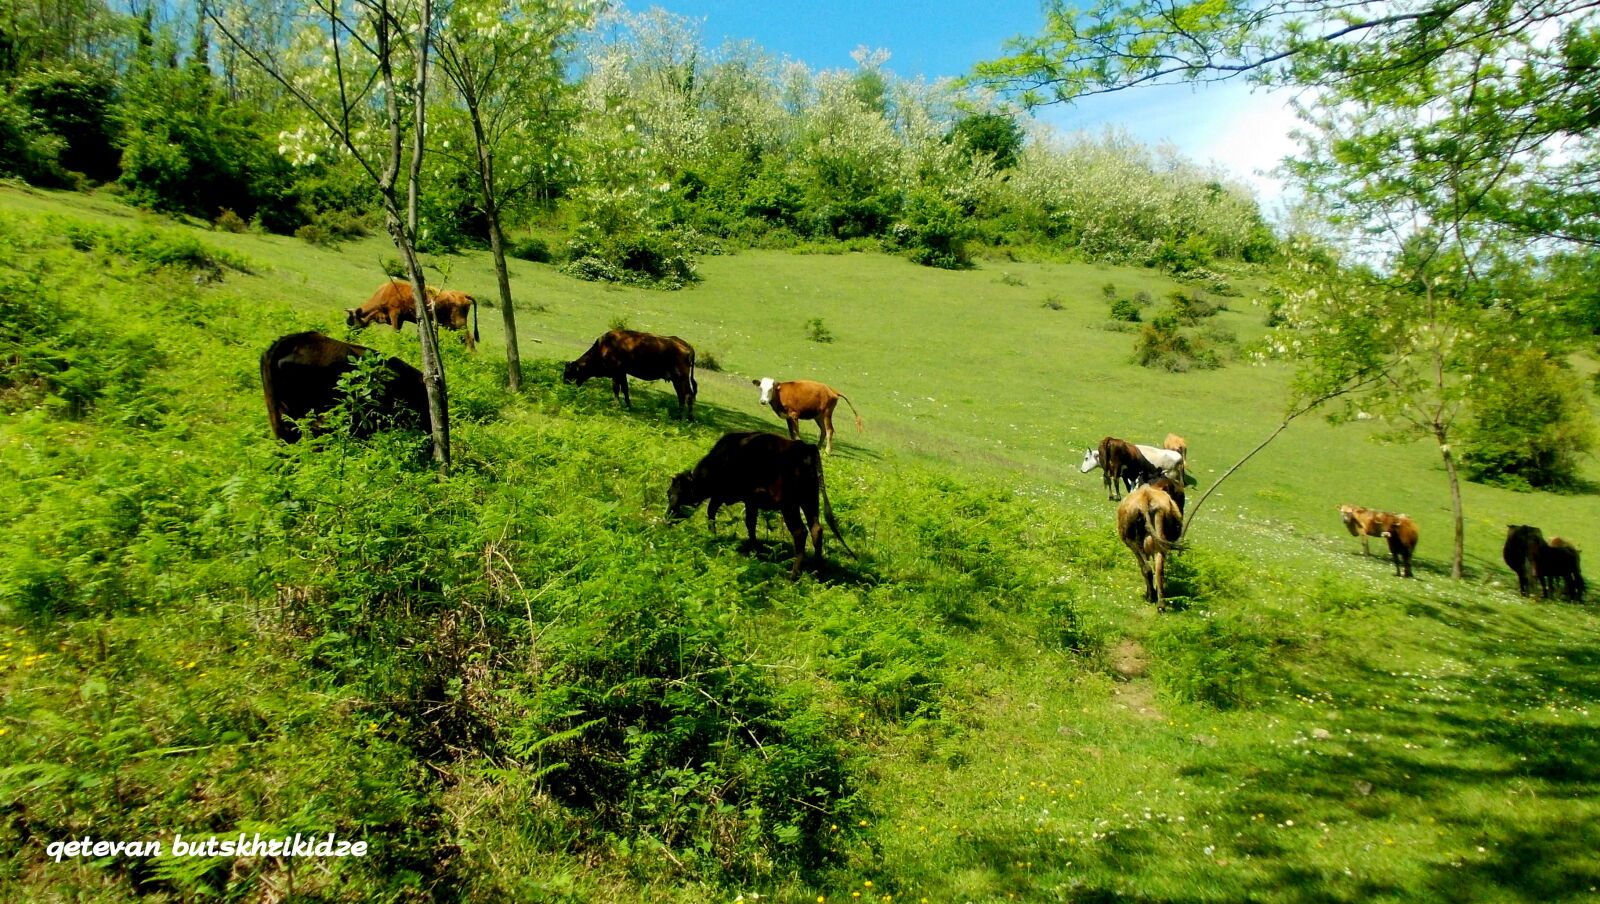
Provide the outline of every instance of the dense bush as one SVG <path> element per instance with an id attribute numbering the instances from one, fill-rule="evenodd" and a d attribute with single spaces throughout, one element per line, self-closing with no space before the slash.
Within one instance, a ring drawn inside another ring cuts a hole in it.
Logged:
<path id="1" fill-rule="evenodd" d="M 60 157 L 64 149 L 64 140 L 44 130 L 31 112 L 6 93 L 0 91 L 0 176 L 13 176 L 34 184 L 45 186 L 61 186 L 67 184 L 67 176 L 60 163 Z"/>
<path id="2" fill-rule="evenodd" d="M 1580 383 L 1570 369 L 1538 352 L 1522 351 L 1495 357 L 1488 369 L 1475 376 L 1471 384 L 1472 412 L 1461 433 L 1461 464 L 1470 480 L 1519 489 L 1567 489 L 1577 484 L 1580 459 L 1596 447 L 1595 424 Z"/>
<path id="3" fill-rule="evenodd" d="M 70 66 L 35 69 L 19 79 L 13 88 L 17 102 L 29 110 L 38 127 L 64 142 L 57 161 L 64 170 L 79 173 L 96 182 L 109 182 L 119 175 L 119 153 L 115 145 L 116 129 L 112 113 L 115 97 L 114 80 L 101 71 Z"/>
<path id="4" fill-rule="evenodd" d="M 1155 316 L 1141 328 L 1134 349 L 1134 362 L 1142 366 L 1180 373 L 1195 369 L 1212 369 L 1222 366 L 1221 359 L 1205 340 L 1191 332 L 1184 330 L 1179 315 L 1169 310 Z"/>
<path id="5" fill-rule="evenodd" d="M 640 233 L 610 236 L 586 229 L 569 243 L 569 263 L 562 270 L 576 278 L 594 281 L 615 281 L 657 288 L 676 289 L 699 280 L 693 257 L 681 237 L 660 233 Z"/>

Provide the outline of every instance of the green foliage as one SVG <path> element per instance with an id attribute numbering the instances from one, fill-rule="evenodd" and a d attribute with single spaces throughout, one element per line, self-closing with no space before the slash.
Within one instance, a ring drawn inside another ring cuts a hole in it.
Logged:
<path id="1" fill-rule="evenodd" d="M 563 272 L 583 280 L 617 282 L 659 289 L 679 289 L 698 280 L 699 275 L 693 258 L 681 237 L 659 233 L 643 233 L 620 235 L 603 235 L 590 229 L 569 243 L 570 263 L 563 267 Z"/>
<path id="2" fill-rule="evenodd" d="M 1183 327 L 1183 321 L 1176 311 L 1168 310 L 1158 314 L 1141 328 L 1134 347 L 1134 362 L 1141 366 L 1155 368 L 1175 373 L 1183 373 L 1195 369 L 1214 369 L 1222 366 L 1223 361 L 1207 340 Z"/>
<path id="3" fill-rule="evenodd" d="M 963 269 L 971 266 L 971 258 L 965 245 L 973 232 L 959 208 L 944 197 L 930 191 L 919 191 L 912 194 L 906 203 L 903 218 L 891 231 L 892 245 L 905 250 L 909 258 L 916 263 L 946 269 Z"/>
<path id="4" fill-rule="evenodd" d="M 1161 687 L 1178 699 L 1223 709 L 1235 709 L 1248 706 L 1270 693 L 1273 687 L 1277 652 L 1275 638 L 1252 619 L 1238 614 L 1207 614 L 1192 618 L 1164 619 L 1150 636 L 1150 648 L 1160 657 L 1156 677 Z"/>
<path id="5" fill-rule="evenodd" d="M 825 324 L 822 318 L 812 318 L 806 322 L 805 329 L 807 337 L 810 341 L 818 343 L 832 343 L 835 339 L 834 335 Z"/>
<path id="6" fill-rule="evenodd" d="M 114 143 L 116 129 L 113 119 L 114 82 L 105 72 L 76 65 L 63 65 L 32 70 L 20 78 L 13 87 L 16 101 L 31 112 L 36 126 L 65 142 L 60 149 L 58 162 L 62 169 L 79 173 L 96 182 L 113 181 L 119 173 L 119 155 Z"/>
<path id="7" fill-rule="evenodd" d="M 1471 417 L 1461 432 L 1462 464 L 1469 479 L 1521 489 L 1569 489 L 1577 483 L 1579 458 L 1592 452 L 1596 443 L 1595 425 L 1580 383 L 1569 369 L 1537 352 L 1525 352 L 1495 356 L 1473 381 Z"/>
<path id="8" fill-rule="evenodd" d="M 0 175 L 15 176 L 31 183 L 47 186 L 61 186 L 67 184 L 67 177 L 59 162 L 64 146 L 62 139 L 45 131 L 31 112 L 8 93 L 0 93 Z"/>
<path id="9" fill-rule="evenodd" d="M 536 263 L 549 263 L 554 260 L 548 244 L 544 239 L 531 236 L 511 244 L 507 251 L 508 255 L 515 258 Z"/>
<path id="10" fill-rule="evenodd" d="M 990 158 L 996 171 L 1016 167 L 1025 136 L 1024 130 L 1013 117 L 997 113 L 983 113 L 968 116 L 956 121 L 949 134 L 950 140 L 957 141 L 967 154 L 983 154 Z"/>
<path id="11" fill-rule="evenodd" d="M 1113 301 L 1110 306 L 1109 315 L 1112 320 L 1132 323 L 1136 323 L 1142 320 L 1139 306 L 1128 299 L 1118 299 Z"/>

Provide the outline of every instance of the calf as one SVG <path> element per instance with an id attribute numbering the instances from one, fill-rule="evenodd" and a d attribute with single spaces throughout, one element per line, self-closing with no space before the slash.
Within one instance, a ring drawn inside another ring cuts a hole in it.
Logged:
<path id="1" fill-rule="evenodd" d="M 1158 611 L 1165 611 L 1164 584 L 1164 566 L 1167 555 L 1175 549 L 1182 532 L 1182 514 L 1174 500 L 1167 493 L 1147 483 L 1135 489 L 1122 500 L 1117 509 L 1117 527 L 1120 538 L 1134 554 L 1146 584 L 1146 600 L 1157 604 Z"/>
<path id="2" fill-rule="evenodd" d="M 818 497 L 828 526 L 845 550 L 854 556 L 839 531 L 827 496 L 820 454 L 816 446 L 768 433 L 753 432 L 724 434 L 692 470 L 674 476 L 668 492 L 668 518 L 675 521 L 687 517 L 689 511 L 703 501 L 708 501 L 708 522 L 714 533 L 716 514 L 722 505 L 743 503 L 749 543 L 755 544 L 758 511 L 779 510 L 793 538 L 795 557 L 789 577 L 796 580 L 801 569 L 808 530 L 818 563 L 822 561 L 822 524 L 818 517 Z"/>
<path id="3" fill-rule="evenodd" d="M 631 409 L 631 399 L 626 379 L 630 376 L 645 380 L 669 380 L 677 395 L 680 416 L 692 421 L 694 400 L 697 394 L 697 383 L 694 377 L 695 353 L 692 347 L 680 338 L 619 329 L 610 331 L 598 338 L 580 358 L 567 364 L 563 373 L 563 381 L 580 386 L 590 378 L 607 377 L 611 378 L 614 400 L 620 399 Z"/>
<path id="4" fill-rule="evenodd" d="M 330 411 L 347 396 L 339 384 L 340 378 L 357 367 L 353 360 L 373 351 L 368 348 L 343 342 L 316 332 L 303 332 L 284 336 L 272 343 L 259 359 L 264 395 L 272 434 L 286 443 L 295 443 L 302 434 L 293 421 Z M 390 378 L 375 392 L 373 410 L 355 418 L 351 426 L 352 436 L 365 437 L 385 423 L 409 414 L 415 417 L 425 431 L 431 428 L 426 392 L 421 372 L 400 359 L 391 357 L 385 362 Z M 313 432 L 322 429 L 318 423 Z"/>
<path id="5" fill-rule="evenodd" d="M 842 399 L 850 406 L 858 431 L 863 430 L 862 421 L 847 397 L 821 382 L 806 380 L 776 382 L 771 378 L 762 378 L 751 382 L 760 388 L 760 402 L 769 405 L 775 413 L 786 419 L 791 439 L 800 439 L 799 420 L 815 420 L 819 426 L 819 438 L 824 444 L 824 454 L 830 453 L 834 430 L 832 418 L 837 402 Z"/>
<path id="6" fill-rule="evenodd" d="M 1552 537 L 1547 545 L 1537 551 L 1536 556 L 1537 573 L 1545 599 L 1552 598 L 1560 585 L 1564 585 L 1564 594 L 1571 600 L 1582 600 L 1586 587 L 1580 570 L 1580 556 L 1577 548 L 1561 537 Z"/>

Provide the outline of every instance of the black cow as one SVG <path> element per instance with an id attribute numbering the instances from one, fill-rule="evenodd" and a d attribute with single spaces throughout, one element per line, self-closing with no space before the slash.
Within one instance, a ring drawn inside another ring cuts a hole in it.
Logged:
<path id="1" fill-rule="evenodd" d="M 316 332 L 303 332 L 280 337 L 261 355 L 260 364 L 264 396 L 273 435 L 290 444 L 301 438 L 300 430 L 292 421 L 331 411 L 346 395 L 338 385 L 340 378 L 357 367 L 353 360 L 374 350 L 347 343 Z M 390 376 L 378 391 L 373 408 L 360 414 L 352 425 L 352 436 L 366 437 L 385 424 L 414 417 L 425 432 L 431 424 L 422 372 L 393 356 L 385 363 Z"/>
<path id="2" fill-rule="evenodd" d="M 692 347 L 681 338 L 618 329 L 604 334 L 578 359 L 569 363 L 564 369 L 563 381 L 581 386 L 586 380 L 596 377 L 611 377 L 614 399 L 620 398 L 631 408 L 627 379 L 631 376 L 645 380 L 669 380 L 676 391 L 680 416 L 692 420 L 697 383 L 694 377 L 695 353 Z"/>
<path id="3" fill-rule="evenodd" d="M 1529 595 L 1534 581 L 1538 579 L 1538 560 L 1540 551 L 1548 547 L 1540 528 L 1527 525 L 1508 525 L 1508 533 L 1503 549 L 1503 558 L 1508 567 L 1517 574 L 1519 582 L 1519 593 L 1524 596 Z"/>
<path id="4" fill-rule="evenodd" d="M 1565 595 L 1571 600 L 1582 600 L 1586 586 L 1581 574 L 1579 550 L 1561 537 L 1551 537 L 1548 544 L 1536 552 L 1536 567 L 1543 594 L 1546 599 L 1554 598 L 1559 586 L 1563 587 Z"/>
<path id="5" fill-rule="evenodd" d="M 758 511 L 779 510 L 794 540 L 795 556 L 790 579 L 797 579 L 803 562 L 806 536 L 808 531 L 819 563 L 822 556 L 822 524 L 818 517 L 818 498 L 828 525 L 845 550 L 854 556 L 838 529 L 827 495 L 819 450 L 812 444 L 762 432 L 724 434 L 692 470 L 674 476 L 668 493 L 668 518 L 681 521 L 700 502 L 709 500 L 707 520 L 714 532 L 716 515 L 722 505 L 743 502 L 749 542 L 755 544 Z"/>

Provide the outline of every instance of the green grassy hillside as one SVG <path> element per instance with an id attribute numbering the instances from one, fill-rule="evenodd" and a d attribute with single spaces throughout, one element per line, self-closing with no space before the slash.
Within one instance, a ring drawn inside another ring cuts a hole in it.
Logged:
<path id="1" fill-rule="evenodd" d="M 545 265 L 513 263 L 530 384 L 520 399 L 500 391 L 498 310 L 486 309 L 481 354 L 445 343 L 456 418 L 457 469 L 439 480 L 408 435 L 284 449 L 267 440 L 255 365 L 273 337 L 309 327 L 344 336 L 342 314 L 381 282 L 379 239 L 327 251 L 285 238 L 206 232 L 140 218 L 108 201 L 0 189 L 0 335 L 20 351 L 0 371 L 0 493 L 15 504 L 0 532 L 0 671 L 0 895 L 16 900 L 227 900 L 840 901 L 1590 901 L 1600 883 L 1600 689 L 1592 609 L 1508 594 L 1497 553 L 1505 521 L 1529 521 L 1588 545 L 1595 499 L 1467 488 L 1471 580 L 1447 581 L 1448 501 L 1433 449 L 1369 443 L 1361 429 L 1300 421 L 1209 501 L 1169 579 L 1184 605 L 1159 617 L 1143 600 L 1134 562 L 1115 539 L 1098 475 L 1076 472 L 1084 448 L 1107 432 L 1151 442 L 1174 430 L 1188 437 L 1202 487 L 1278 423 L 1287 374 L 1275 365 L 1169 375 L 1128 364 L 1132 333 L 1106 331 L 1103 284 L 1162 298 L 1174 285 L 1144 270 L 1009 262 L 951 274 L 872 254 L 709 257 L 700 286 L 665 294 L 577 283 Z M 828 565 L 790 584 L 781 543 L 743 552 L 725 515 L 720 535 L 662 518 L 666 483 L 728 429 L 781 428 L 748 381 L 759 376 L 822 378 L 851 396 L 868 430 L 841 424 L 827 482 L 858 561 L 829 546 Z M 683 336 L 724 367 L 700 374 L 702 423 L 677 424 L 664 383 L 636 391 L 634 412 L 619 411 L 604 385 L 562 386 L 558 369 L 615 320 Z M 372 856 L 348 859 L 48 857 L 47 844 L 65 838 L 136 839 L 318 831 L 371 842 Z M 1333 508 L 1343 500 L 1410 512 L 1423 526 L 1419 579 L 1403 582 L 1341 531 Z M 437 282 L 493 298 L 487 259 L 463 254 Z M 1247 341 L 1263 328 L 1247 292 L 1214 320 Z M 362 332 L 360 341 L 415 359 L 414 333 Z M 810 319 L 821 317 L 835 341 L 808 340 Z"/>

